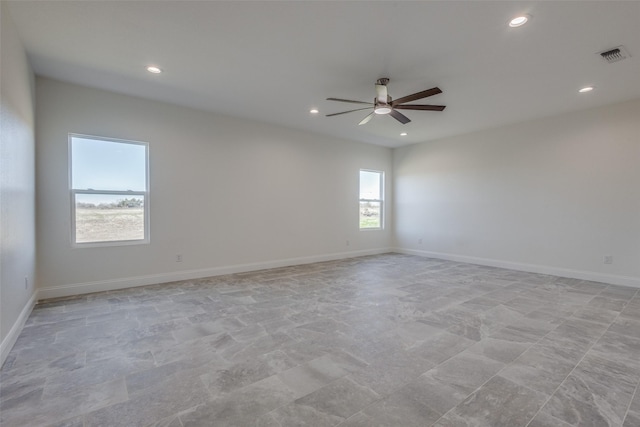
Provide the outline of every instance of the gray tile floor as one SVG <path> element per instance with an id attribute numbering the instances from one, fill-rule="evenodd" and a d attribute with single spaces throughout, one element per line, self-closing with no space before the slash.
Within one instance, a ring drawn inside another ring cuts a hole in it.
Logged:
<path id="1" fill-rule="evenodd" d="M 38 304 L 1 371 L 1 427 L 24 426 L 146 426 L 187 427 L 196 426 L 283 427 L 294 426 L 389 427 L 432 426 L 549 427 L 576 426 L 640 426 L 640 296 L 637 289 L 396 254 L 390 254 L 122 290 Z"/>

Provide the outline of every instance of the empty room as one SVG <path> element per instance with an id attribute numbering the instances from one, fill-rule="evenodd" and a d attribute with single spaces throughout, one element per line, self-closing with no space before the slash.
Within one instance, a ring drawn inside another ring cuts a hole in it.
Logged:
<path id="1" fill-rule="evenodd" d="M 298 427 L 639 427 L 640 417 L 640 1 L 0 1 L 0 427 Z"/>

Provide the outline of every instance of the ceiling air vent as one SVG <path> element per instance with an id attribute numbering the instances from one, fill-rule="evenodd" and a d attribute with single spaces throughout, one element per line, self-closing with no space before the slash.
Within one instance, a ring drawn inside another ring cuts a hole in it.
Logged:
<path id="1" fill-rule="evenodd" d="M 598 53 L 607 63 L 612 63 L 619 62 L 631 56 L 629 54 L 624 47 L 624 46 L 620 46 Z"/>

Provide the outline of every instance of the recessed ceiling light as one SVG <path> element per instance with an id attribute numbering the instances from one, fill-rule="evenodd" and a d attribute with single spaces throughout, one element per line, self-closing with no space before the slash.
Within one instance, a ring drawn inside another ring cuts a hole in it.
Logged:
<path id="1" fill-rule="evenodd" d="M 318 114 L 319 112 L 319 110 L 314 108 L 313 110 L 312 108 L 309 112 L 312 114 Z"/>
<path id="2" fill-rule="evenodd" d="M 584 93 L 589 92 L 594 90 L 594 87 L 592 86 L 587 86 L 582 88 L 577 92 L 582 93 Z"/>
<path id="3" fill-rule="evenodd" d="M 529 15 L 521 15 L 514 18 L 509 22 L 509 26 L 515 28 L 515 27 L 519 27 L 527 23 L 531 16 Z"/>
<path id="4" fill-rule="evenodd" d="M 156 74 L 162 73 L 162 69 L 158 68 L 160 67 L 153 66 L 149 66 L 146 68 L 148 72 Z"/>
<path id="5" fill-rule="evenodd" d="M 399 135 L 402 136 L 407 136 L 408 135 L 407 132 L 403 132 Z"/>

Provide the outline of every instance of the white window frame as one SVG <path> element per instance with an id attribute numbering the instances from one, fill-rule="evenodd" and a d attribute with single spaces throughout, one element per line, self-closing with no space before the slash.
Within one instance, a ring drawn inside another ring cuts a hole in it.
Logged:
<path id="1" fill-rule="evenodd" d="M 70 194 L 71 220 L 71 227 L 70 234 L 72 247 L 77 248 L 138 245 L 150 243 L 150 227 L 149 214 L 150 207 L 149 198 L 150 194 L 149 187 L 149 145 L 147 142 L 128 140 L 98 136 L 73 133 L 69 133 L 68 138 L 69 167 L 68 169 Z M 72 138 L 93 139 L 103 141 L 136 145 L 141 145 L 145 147 L 145 182 L 146 186 L 145 191 L 133 191 L 81 189 L 73 189 L 73 177 L 72 175 L 73 167 Z M 85 242 L 76 242 L 76 194 L 116 195 L 131 196 L 144 196 L 144 239 L 128 240 Z"/>
<path id="2" fill-rule="evenodd" d="M 361 188 L 360 176 L 360 172 L 368 172 L 375 173 L 379 174 L 380 184 L 380 190 L 379 199 L 367 199 L 359 198 L 358 209 L 358 226 L 360 231 L 378 231 L 384 229 L 385 217 L 385 206 L 384 202 L 385 186 L 384 187 L 385 179 L 385 172 L 377 170 L 369 169 L 359 169 L 359 177 L 358 196 L 360 196 Z M 380 227 L 360 227 L 360 202 L 380 202 Z"/>

